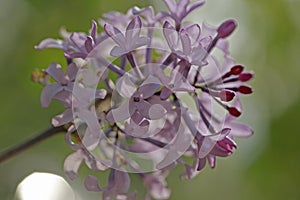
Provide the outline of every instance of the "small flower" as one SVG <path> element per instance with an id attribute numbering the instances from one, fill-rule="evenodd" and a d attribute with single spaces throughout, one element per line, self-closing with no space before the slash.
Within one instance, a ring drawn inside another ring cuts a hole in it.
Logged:
<path id="1" fill-rule="evenodd" d="M 129 9 L 125 14 L 120 12 L 114 11 L 113 11 L 106 13 L 103 14 L 101 19 L 99 19 L 99 24 L 103 26 L 104 28 L 105 24 L 109 24 L 114 26 L 118 26 L 126 28 L 127 25 L 129 21 L 131 21 L 133 18 L 134 17 L 132 13 L 132 9 Z"/>
<path id="2" fill-rule="evenodd" d="M 126 29 L 125 35 L 117 28 L 111 25 L 107 24 L 104 25 L 104 29 L 107 35 L 112 38 L 112 40 L 119 46 L 115 46 L 111 51 L 111 55 L 115 57 L 118 57 L 128 53 L 138 48 L 147 45 L 148 41 L 150 40 L 146 37 L 141 37 L 140 35 L 142 23 L 140 17 L 136 16 L 128 25 Z"/>
<path id="3" fill-rule="evenodd" d="M 116 85 L 118 92 L 125 100 L 121 105 L 114 109 L 113 109 L 108 113 L 107 118 L 110 121 L 118 122 L 123 121 L 133 116 L 141 115 L 141 117 L 151 120 L 158 119 L 162 117 L 165 113 L 165 109 L 163 107 L 152 105 L 154 104 L 149 103 L 148 99 L 155 94 L 155 92 L 159 89 L 160 85 L 158 79 L 150 75 L 138 88 L 131 80 L 127 74 L 119 79 Z M 132 118 L 135 122 L 136 117 Z M 134 115 L 135 111 L 139 112 Z"/>
<path id="4" fill-rule="evenodd" d="M 180 25 L 185 17 L 195 9 L 201 6 L 205 3 L 205 0 L 197 1 L 193 3 L 190 3 L 190 0 L 180 0 L 177 2 L 174 0 L 164 0 L 164 1 L 168 8 L 170 12 L 171 13 L 163 12 L 162 11 L 163 15 L 171 17 L 175 22 L 176 23 L 176 27 Z"/>
<path id="5" fill-rule="evenodd" d="M 60 65 L 56 63 L 52 63 L 45 71 L 48 75 L 52 77 L 56 82 L 57 83 L 51 83 L 47 85 L 46 85 L 41 94 L 41 103 L 43 107 L 48 107 L 52 99 L 61 92 L 71 93 L 72 92 L 75 79 L 78 69 L 75 63 L 71 63 L 67 68 L 65 75 Z"/>
<path id="6" fill-rule="evenodd" d="M 131 200 L 135 199 L 135 192 L 131 194 L 127 194 L 130 187 L 130 178 L 128 174 L 128 173 L 120 171 L 114 170 L 116 169 L 111 169 L 111 173 L 110 171 L 108 186 L 107 187 L 102 189 L 98 184 L 97 178 L 91 175 L 89 175 L 86 179 L 85 184 L 86 188 L 90 191 L 94 191 L 99 192 L 99 191 L 103 192 L 103 200 L 109 200 L 113 198 L 113 199 L 120 200 Z"/>
<path id="7" fill-rule="evenodd" d="M 39 45 L 35 46 L 36 49 L 42 50 L 48 48 L 56 48 L 61 49 L 64 51 L 65 55 L 68 59 L 77 58 L 86 58 L 89 52 L 91 52 L 101 39 L 97 37 L 97 23 L 94 21 L 92 21 L 92 27 L 90 35 L 88 35 L 81 33 L 77 33 L 75 32 L 71 34 L 64 34 L 68 36 L 66 36 L 65 40 L 57 40 L 49 38 L 42 41 Z"/>
<path id="8" fill-rule="evenodd" d="M 165 100 L 169 98 L 171 94 L 178 92 L 194 92 L 195 90 L 195 88 L 186 80 L 185 79 L 179 71 L 175 69 L 173 70 L 171 70 L 171 72 L 170 76 L 167 76 L 161 68 L 156 68 L 155 72 L 154 72 L 157 77 L 159 78 L 162 83 L 163 87 L 160 94 L 160 98 L 163 100 Z"/>
<path id="9" fill-rule="evenodd" d="M 132 8 L 132 13 L 135 15 L 142 15 L 146 20 L 148 27 L 154 27 L 156 23 L 158 23 L 161 19 L 163 17 L 162 13 L 157 13 L 159 14 L 155 15 L 154 10 L 152 6 L 147 7 L 142 9 L 136 6 Z"/>
<path id="10" fill-rule="evenodd" d="M 200 27 L 197 25 L 193 25 L 186 28 L 182 28 L 178 33 L 172 25 L 167 21 L 164 24 L 164 28 L 163 32 L 168 44 L 168 45 L 173 53 L 177 55 L 180 59 L 187 61 L 190 65 L 194 65 L 201 66 L 205 65 L 207 63 L 203 60 L 205 59 L 207 55 L 207 51 L 202 46 L 200 41 L 198 40 L 200 35 Z"/>

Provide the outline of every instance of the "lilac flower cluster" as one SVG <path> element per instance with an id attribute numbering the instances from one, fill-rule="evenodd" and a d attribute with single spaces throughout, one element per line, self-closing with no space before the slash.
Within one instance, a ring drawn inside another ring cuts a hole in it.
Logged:
<path id="1" fill-rule="evenodd" d="M 67 129 L 66 140 L 74 152 L 66 158 L 64 165 L 65 172 L 72 180 L 76 178 L 80 167 L 84 163 L 94 171 L 110 171 L 107 187 L 100 186 L 96 177 L 89 174 L 84 184 L 89 191 L 103 192 L 103 199 L 136 199 L 136 192 L 130 186 L 130 178 L 129 173 L 133 173 L 141 178 L 147 191 L 144 199 L 169 199 L 171 192 L 167 187 L 166 178 L 169 172 L 177 165 L 183 165 L 185 169 L 180 178 L 192 179 L 208 164 L 211 168 L 215 167 L 216 157 L 226 157 L 232 154 L 237 145 L 234 140 L 235 137 L 250 137 L 254 132 L 247 126 L 234 121 L 243 113 L 239 99 L 241 95 L 253 93 L 251 87 L 244 84 L 253 77 L 253 72 L 245 71 L 243 66 L 235 63 L 229 54 L 227 39 L 235 29 L 237 25 L 234 20 L 226 20 L 216 28 L 205 23 L 201 25 L 183 21 L 188 14 L 204 4 L 204 0 L 192 3 L 188 0 L 163 0 L 170 11 L 163 11 L 156 14 L 151 6 L 143 9 L 134 7 L 125 14 L 114 12 L 104 14 L 98 23 L 102 26 L 104 32 L 99 32 L 97 22 L 92 20 L 92 27 L 89 33 L 68 33 L 64 31 L 62 40 L 46 39 L 36 46 L 37 49 L 56 48 L 63 50 L 68 65 L 65 74 L 58 63 L 53 63 L 37 78 L 44 86 L 41 96 L 42 107 L 48 107 L 53 99 L 60 102 L 67 108 L 64 112 L 52 118 L 52 126 L 63 126 Z"/>

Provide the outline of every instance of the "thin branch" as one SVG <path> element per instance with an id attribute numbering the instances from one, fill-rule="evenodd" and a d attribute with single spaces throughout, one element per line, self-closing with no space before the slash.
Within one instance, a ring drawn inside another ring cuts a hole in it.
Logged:
<path id="1" fill-rule="evenodd" d="M 52 136 L 65 130 L 66 129 L 62 126 L 58 127 L 50 127 L 50 128 L 31 138 L 24 142 L 6 150 L 0 153 L 0 163 L 1 163 L 17 155 L 25 150 L 42 141 Z"/>

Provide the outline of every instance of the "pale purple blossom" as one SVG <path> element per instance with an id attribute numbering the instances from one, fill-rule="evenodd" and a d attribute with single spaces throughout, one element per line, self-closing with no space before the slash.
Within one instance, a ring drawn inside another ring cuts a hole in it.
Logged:
<path id="1" fill-rule="evenodd" d="M 175 28 L 178 30 L 180 28 L 180 25 L 185 17 L 195 9 L 201 6 L 205 3 L 205 0 L 202 0 L 191 3 L 190 0 L 180 0 L 177 2 L 174 0 L 164 0 L 164 1 L 168 8 L 170 12 L 170 13 L 163 11 L 163 15 L 171 17 L 175 22 L 176 26 L 177 27 L 179 27 L 179 28 Z"/>
<path id="2" fill-rule="evenodd" d="M 86 188 L 90 191 L 99 192 L 103 192 L 103 200 L 108 200 L 112 199 L 121 200 L 131 200 L 135 199 L 135 192 L 128 194 L 128 191 L 130 187 L 130 178 L 128 174 L 128 173 L 116 170 L 112 168 L 110 173 L 107 187 L 103 188 L 99 186 L 97 178 L 91 175 L 88 176 L 85 182 L 85 184 Z"/>
<path id="3" fill-rule="evenodd" d="M 84 184 L 88 191 L 101 192 L 104 200 L 132 200 L 137 198 L 137 191 L 132 190 L 130 176 L 139 176 L 143 182 L 146 190 L 145 200 L 171 199 L 171 188 L 167 187 L 167 177 L 170 171 L 178 165 L 182 165 L 185 169 L 180 178 L 193 179 L 208 165 L 215 169 L 217 157 L 229 157 L 237 147 L 236 138 L 247 138 L 253 134 L 253 130 L 245 124 L 235 121 L 243 112 L 240 97 L 253 93 L 251 86 L 245 83 L 252 79 L 255 74 L 251 71 L 246 71 L 244 66 L 237 63 L 230 55 L 228 38 L 236 30 L 237 22 L 231 19 L 226 20 L 216 27 L 203 23 L 202 25 L 184 22 L 185 18 L 194 10 L 204 4 L 204 0 L 193 2 L 189 0 L 163 0 L 169 11 L 155 12 L 152 6 L 141 8 L 136 7 L 129 9 L 127 13 L 113 12 L 104 14 L 98 22 L 105 30 L 98 32 L 97 23 L 93 20 L 91 30 L 87 33 L 63 33 L 63 40 L 45 39 L 36 47 L 37 49 L 56 48 L 63 50 L 68 65 L 64 73 L 60 64 L 52 63 L 39 78 L 44 87 L 41 94 L 41 107 L 48 107 L 53 99 L 64 105 L 65 110 L 52 118 L 52 126 L 67 128 L 66 142 L 74 152 L 65 158 L 64 168 L 66 175 L 72 180 L 78 177 L 80 167 L 84 164 L 90 169 L 98 173 L 109 170 L 108 183 L 104 187 L 104 181 L 92 175 L 86 177 Z M 192 163 L 185 162 L 186 158 L 190 159 Z"/>
<path id="4" fill-rule="evenodd" d="M 104 29 L 107 35 L 117 44 L 111 51 L 111 55 L 116 57 L 121 56 L 130 52 L 140 47 L 147 45 L 147 44 L 149 40 L 147 37 L 141 36 L 140 36 L 142 24 L 141 20 L 139 16 L 135 16 L 130 22 L 126 28 L 125 34 L 122 33 L 118 28 L 113 26 L 109 24 L 104 24 Z"/>
<path id="5" fill-rule="evenodd" d="M 207 52 L 202 45 L 198 38 L 199 38 L 200 34 L 200 27 L 197 25 L 190 26 L 186 28 L 182 28 L 179 32 L 167 21 L 166 21 L 163 26 L 164 27 L 163 32 L 168 44 L 168 45 L 173 53 L 175 54 L 181 59 L 187 62 L 191 65 L 196 65 L 200 67 L 206 64 L 205 59 L 207 55 Z"/>
<path id="6" fill-rule="evenodd" d="M 64 55 L 69 59 L 76 58 L 86 58 L 89 52 L 91 52 L 96 45 L 102 40 L 100 36 L 97 35 L 97 23 L 94 21 L 92 21 L 92 28 L 89 35 L 82 33 L 72 32 L 74 33 L 65 33 L 64 35 L 65 39 L 64 40 L 54 39 L 48 38 L 44 40 L 38 45 L 34 48 L 41 50 L 48 48 L 56 48 L 61 49 L 64 51 Z"/>
<path id="7" fill-rule="evenodd" d="M 45 71 L 48 75 L 52 77 L 56 82 L 57 83 L 50 83 L 45 86 L 41 94 L 41 103 L 43 107 L 48 107 L 52 99 L 61 92 L 66 93 L 70 93 L 72 92 L 74 83 L 78 69 L 75 63 L 71 63 L 68 67 L 65 74 L 62 70 L 62 68 L 59 64 L 55 63 L 52 63 Z"/>

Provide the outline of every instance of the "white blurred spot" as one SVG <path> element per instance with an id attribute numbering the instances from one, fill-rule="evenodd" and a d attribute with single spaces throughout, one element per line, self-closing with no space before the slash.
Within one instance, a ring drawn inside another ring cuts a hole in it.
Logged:
<path id="1" fill-rule="evenodd" d="M 49 173 L 41 173 L 35 172 L 28 176 L 18 185 L 15 196 L 14 200 L 74 200 L 75 198 L 74 192 L 67 182 L 61 177 L 57 175 Z"/>

